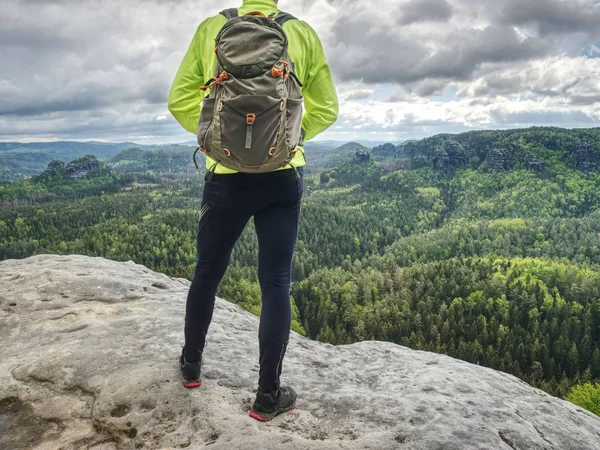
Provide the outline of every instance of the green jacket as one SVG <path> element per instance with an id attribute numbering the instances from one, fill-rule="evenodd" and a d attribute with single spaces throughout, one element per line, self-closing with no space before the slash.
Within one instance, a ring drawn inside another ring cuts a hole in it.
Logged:
<path id="1" fill-rule="evenodd" d="M 302 122 L 306 142 L 328 128 L 338 119 L 338 101 L 330 70 L 320 41 L 316 33 L 306 22 L 299 20 L 290 20 L 283 25 L 289 41 L 289 54 L 295 66 L 297 76 L 303 85 L 302 90 L 305 111 Z M 209 93 L 198 88 L 208 79 L 213 77 L 216 69 L 216 56 L 214 52 L 214 40 L 227 20 L 222 14 L 205 19 L 199 26 L 178 70 L 169 93 L 168 106 L 175 119 L 187 130 L 195 134 L 199 118 L 202 98 Z M 239 15 L 257 11 L 267 15 L 280 12 L 273 0 L 243 0 L 243 5 L 239 9 Z M 290 164 L 298 168 L 305 164 L 304 150 L 301 147 Z M 236 173 L 218 164 L 215 173 Z M 215 162 L 207 156 L 207 167 L 211 167 Z"/>

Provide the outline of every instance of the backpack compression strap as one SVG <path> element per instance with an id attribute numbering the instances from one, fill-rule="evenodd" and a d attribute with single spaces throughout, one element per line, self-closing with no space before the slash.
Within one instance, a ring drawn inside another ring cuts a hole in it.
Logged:
<path id="1" fill-rule="evenodd" d="M 297 18 L 290 14 L 282 11 L 280 11 L 276 17 L 274 19 L 275 22 L 281 26 L 283 26 L 283 24 L 289 20 L 297 20 Z"/>
<path id="2" fill-rule="evenodd" d="M 228 8 L 230 9 L 226 9 L 220 12 L 220 14 L 224 15 L 227 19 L 228 20 L 230 20 L 235 17 L 238 17 L 238 9 L 236 8 Z"/>

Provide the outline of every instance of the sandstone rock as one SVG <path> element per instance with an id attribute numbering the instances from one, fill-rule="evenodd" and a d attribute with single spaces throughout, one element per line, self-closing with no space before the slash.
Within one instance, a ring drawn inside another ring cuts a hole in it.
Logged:
<path id="1" fill-rule="evenodd" d="M 362 163 L 365 163 L 370 161 L 370 155 L 367 151 L 359 149 L 359 150 L 356 151 L 355 156 L 356 160 L 357 160 Z"/>
<path id="2" fill-rule="evenodd" d="M 496 171 L 505 171 L 509 170 L 513 167 L 514 163 L 514 158 L 512 153 L 506 149 L 494 148 L 490 152 L 488 159 L 488 163 L 491 170 Z"/>
<path id="3" fill-rule="evenodd" d="M 463 167 L 468 164 L 468 157 L 465 153 L 463 147 L 457 142 L 453 140 L 446 140 L 441 147 L 437 148 L 433 157 L 432 160 L 433 169 L 444 172 L 449 173 L 455 168 Z"/>
<path id="4" fill-rule="evenodd" d="M 296 409 L 264 425 L 247 416 L 258 380 L 258 318 L 219 298 L 204 353 L 203 386 L 187 391 L 180 382 L 177 361 L 181 350 L 187 281 L 155 273 L 142 266 L 87 257 L 41 255 L 22 260 L 0 262 L 0 388 L 0 449 L 87 449 L 102 450 L 135 449 L 210 448 L 214 450 L 259 449 L 338 449 L 419 450 L 520 449 L 588 450 L 600 448 L 600 418 L 572 404 L 550 396 L 509 375 L 433 353 L 416 351 L 390 343 L 369 341 L 340 347 L 311 341 L 292 333 L 281 382 L 294 386 L 300 395 Z"/>
<path id="5" fill-rule="evenodd" d="M 579 171 L 588 172 L 600 170 L 600 154 L 596 152 L 593 145 L 587 141 L 574 146 L 572 150 L 575 166 Z"/>
<path id="6" fill-rule="evenodd" d="M 545 170 L 545 162 L 537 160 L 534 154 L 530 152 L 527 152 L 524 157 L 524 167 L 528 170 L 532 170 L 540 172 Z"/>
<path id="7" fill-rule="evenodd" d="M 65 170 L 68 177 L 73 178 L 83 178 L 88 176 L 94 172 L 96 172 L 105 167 L 104 164 L 98 161 L 96 157 L 92 155 L 90 155 L 77 159 L 71 162 L 66 166 Z"/>

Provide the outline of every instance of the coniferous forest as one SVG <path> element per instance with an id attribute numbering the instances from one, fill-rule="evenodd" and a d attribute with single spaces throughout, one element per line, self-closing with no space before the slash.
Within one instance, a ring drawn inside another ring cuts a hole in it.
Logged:
<path id="1" fill-rule="evenodd" d="M 367 149 L 355 143 L 338 148 L 308 145 L 302 218 L 293 271 L 294 330 L 314 339 L 341 345 L 364 340 L 386 340 L 416 349 L 438 352 L 513 374 L 550 393 L 564 398 L 575 384 L 600 382 L 600 129 L 568 130 L 553 128 L 535 128 L 520 130 L 471 132 Z M 75 253 L 139 263 L 172 276 L 191 278 L 196 258 L 195 236 L 204 175 L 195 171 L 190 157 L 193 150 L 128 148 L 112 155 L 86 156 L 70 162 L 53 160 L 45 171 L 32 176 L 11 165 L 11 176 L 0 187 L 0 259 L 21 258 L 40 253 Z M 260 290 L 256 273 L 257 241 L 250 223 L 236 247 L 218 295 L 258 315 L 260 309 Z"/>

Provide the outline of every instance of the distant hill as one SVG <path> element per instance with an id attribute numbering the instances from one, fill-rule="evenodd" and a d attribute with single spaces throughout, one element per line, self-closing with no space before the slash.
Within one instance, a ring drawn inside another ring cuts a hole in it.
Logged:
<path id="1" fill-rule="evenodd" d="M 437 170 L 448 171 L 461 167 L 465 167 L 487 171 L 507 171 L 520 168 L 542 171 L 548 170 L 555 171 L 566 166 L 585 172 L 594 172 L 600 170 L 600 128 L 576 129 L 565 129 L 553 127 L 533 127 L 527 129 L 474 131 L 455 135 L 442 134 L 418 141 L 411 141 L 396 147 L 396 158 L 411 160 L 412 168 L 429 166 Z"/>
<path id="2" fill-rule="evenodd" d="M 314 144 L 307 145 L 305 149 L 307 158 L 309 171 L 319 171 L 323 169 L 330 169 L 351 160 L 358 151 L 365 151 L 370 152 L 370 148 L 364 146 L 355 142 L 350 142 L 337 147 L 326 147 L 324 144 L 321 148 L 315 149 L 312 145 Z"/>
<path id="3" fill-rule="evenodd" d="M 138 146 L 130 147 L 111 157 L 108 162 L 111 168 L 120 172 L 142 172 L 151 171 L 161 173 L 194 173 L 196 169 L 193 163 L 193 147 L 187 147 L 176 145 L 172 145 L 167 147 L 149 150 L 144 149 Z"/>
<path id="4" fill-rule="evenodd" d="M 524 168 L 542 172 L 568 166 L 584 172 L 594 172 L 600 170 L 600 128 L 578 129 L 570 130 L 552 127 L 534 127 L 529 129 L 475 131 L 459 134 L 442 134 L 417 141 L 411 140 L 397 144 L 372 141 L 352 142 L 341 145 L 339 141 L 308 141 L 304 148 L 308 164 L 306 172 L 318 172 L 332 169 L 351 160 L 358 151 L 367 151 L 374 160 L 381 163 L 387 171 L 403 168 L 431 167 L 439 171 L 448 172 L 461 167 L 491 171 L 508 171 L 514 168 Z M 190 158 L 196 145 L 195 141 L 164 145 L 140 145 L 128 142 L 117 143 L 60 141 L 37 143 L 0 143 L 0 181 L 14 181 L 43 172 L 51 161 L 60 160 L 66 163 L 89 154 L 95 155 L 99 160 L 105 160 L 116 170 L 123 172 L 143 172 L 190 173 L 195 170 Z M 199 155 L 199 164 L 203 164 L 202 155 Z M 377 144 L 365 147 L 364 143 Z"/>
<path id="5" fill-rule="evenodd" d="M 145 150 L 159 150 L 165 152 L 193 152 L 193 142 L 189 145 L 185 144 L 141 145 L 129 142 L 110 143 L 90 141 L 90 142 L 59 141 L 55 142 L 24 143 L 12 142 L 0 142 L 0 182 L 15 181 L 31 176 L 37 175 L 44 171 L 50 162 L 54 160 L 59 160 L 66 163 L 88 155 L 94 155 L 100 160 L 108 160 L 120 152 L 128 148 L 135 147 Z"/>
<path id="6" fill-rule="evenodd" d="M 7 153 L 15 154 L 20 153 L 52 153 L 52 159 L 71 160 L 90 154 L 94 154 L 97 158 L 102 159 L 108 158 L 125 148 L 132 146 L 137 144 L 129 142 L 114 143 L 91 141 L 87 142 L 65 141 L 57 141 L 55 142 L 40 142 L 30 143 L 8 142 L 0 142 L 0 155 Z"/>
<path id="7" fill-rule="evenodd" d="M 58 178 L 71 180 L 89 178 L 112 175 L 112 171 L 104 162 L 100 161 L 94 155 L 88 155 L 76 159 L 66 164 L 60 160 L 54 160 L 50 162 L 46 170 L 34 179 L 39 182 L 50 181 L 54 180 Z"/>

